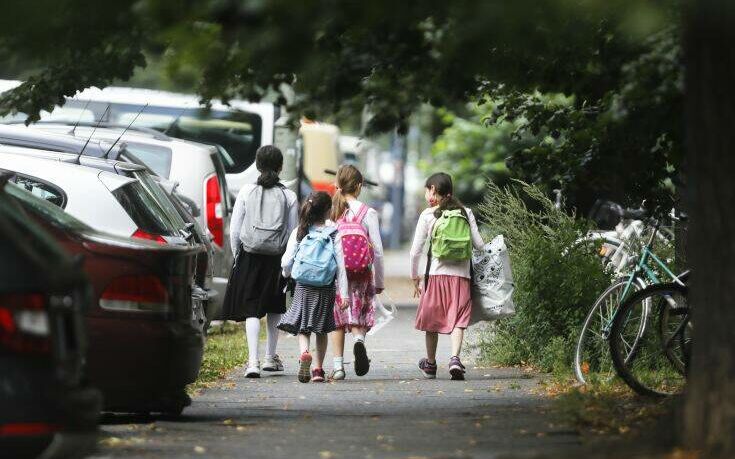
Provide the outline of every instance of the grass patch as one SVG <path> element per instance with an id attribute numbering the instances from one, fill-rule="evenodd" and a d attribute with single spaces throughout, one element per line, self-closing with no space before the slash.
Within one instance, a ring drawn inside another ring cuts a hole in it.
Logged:
<path id="1" fill-rule="evenodd" d="M 247 345 L 242 327 L 235 324 L 226 322 L 222 326 L 211 331 L 207 338 L 202 365 L 197 381 L 187 387 L 188 391 L 191 395 L 199 390 L 210 386 L 215 382 L 224 378 L 229 371 L 244 363 L 247 358 Z"/>

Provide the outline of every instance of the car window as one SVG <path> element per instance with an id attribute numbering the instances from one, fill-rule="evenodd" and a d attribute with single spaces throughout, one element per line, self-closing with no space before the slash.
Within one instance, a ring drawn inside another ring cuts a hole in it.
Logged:
<path id="1" fill-rule="evenodd" d="M 219 152 L 227 173 L 239 173 L 248 168 L 254 161 L 256 152 L 261 143 L 262 121 L 260 116 L 253 113 L 238 111 L 191 109 L 183 111 L 177 108 L 155 107 L 148 107 L 135 121 L 136 126 L 150 127 L 165 132 L 170 136 L 221 147 Z M 123 124 L 131 121 L 139 111 L 141 107 L 114 104 L 113 111 L 118 117 L 116 121 Z"/>
<path id="2" fill-rule="evenodd" d="M 151 176 L 147 171 L 136 171 L 131 175 L 138 180 L 148 192 L 152 194 L 160 206 L 175 228 L 185 228 L 185 223 L 178 211 L 171 201 L 169 197 L 155 180 Z"/>
<path id="3" fill-rule="evenodd" d="M 157 175 L 165 178 L 169 178 L 172 158 L 172 153 L 170 148 L 158 146 L 137 143 L 126 140 L 125 143 L 126 147 L 125 149 L 141 161 Z"/>
<path id="4" fill-rule="evenodd" d="M 10 181 L 34 195 L 59 207 L 63 208 L 66 203 L 66 198 L 63 192 L 57 187 L 45 181 L 21 174 L 16 174 Z"/>
<path id="5" fill-rule="evenodd" d="M 76 232 L 86 231 L 91 229 L 89 226 L 67 213 L 56 205 L 44 199 L 40 199 L 17 184 L 13 184 L 13 186 L 6 186 L 6 190 L 9 195 L 14 198 L 27 210 L 35 213 L 45 220 L 58 227 Z"/>
<path id="6" fill-rule="evenodd" d="M 138 227 L 139 229 L 152 234 L 157 234 L 171 236 L 177 235 L 177 228 L 174 227 L 169 218 L 153 197 L 144 187 L 139 181 L 134 181 L 115 189 L 112 193 L 115 198 Z"/>

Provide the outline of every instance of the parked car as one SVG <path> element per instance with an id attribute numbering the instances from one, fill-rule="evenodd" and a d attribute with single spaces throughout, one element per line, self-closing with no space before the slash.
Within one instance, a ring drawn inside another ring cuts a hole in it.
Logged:
<path id="1" fill-rule="evenodd" d="M 76 260 L 66 254 L 47 232 L 32 221 L 6 190 L 8 176 L 0 172 L 0 303 L 0 456 L 12 458 L 36 457 L 43 453 L 45 457 L 75 457 L 91 450 L 96 443 L 96 427 L 102 403 L 101 393 L 87 384 L 85 363 L 87 343 L 82 313 L 89 308 L 91 299 L 89 285 Z M 39 200 L 28 195 L 29 200 Z"/>
<path id="2" fill-rule="evenodd" d="M 0 146 L 0 167 L 17 173 L 13 181 L 22 185 L 26 177 L 30 176 L 34 177 L 32 189 L 36 194 L 62 208 L 67 212 L 96 229 L 121 236 L 152 240 L 161 244 L 188 244 L 185 236 L 181 231 L 182 223 L 177 224 L 171 221 L 171 212 L 167 212 L 140 180 L 84 166 L 29 156 L 28 149 L 15 147 Z M 128 167 L 121 162 L 118 167 Z M 55 153 L 49 152 L 51 159 Z"/>
<path id="3" fill-rule="evenodd" d="M 181 233 L 192 237 L 190 242 L 204 245 L 207 249 L 200 253 L 197 265 L 197 274 L 196 285 L 201 289 L 200 294 L 203 299 L 207 316 L 211 320 L 221 308 L 223 294 L 213 289 L 214 275 L 212 268 L 213 250 L 211 242 L 172 189 L 165 192 L 169 186 L 175 188 L 176 184 L 156 182 L 144 165 L 92 157 L 71 153 L 60 153 L 30 148 L 14 149 L 14 153 L 74 164 L 78 164 L 138 180 L 150 192 L 167 214 L 174 225 L 180 228 Z M 66 149 L 81 150 L 83 146 L 75 145 L 73 141 L 87 143 L 82 140 L 62 135 L 40 132 L 16 127 L 0 126 L 0 144 L 15 142 L 21 136 L 23 140 L 23 144 L 33 148 L 36 144 L 59 150 Z M 121 160 L 125 155 L 117 155 Z"/>
<path id="4" fill-rule="evenodd" d="M 215 147 L 174 139 L 151 129 L 137 129 L 127 130 L 123 128 L 99 126 L 77 126 L 54 123 L 39 123 L 33 126 L 40 130 L 56 133 L 79 135 L 79 141 L 86 141 L 91 138 L 108 144 L 123 136 L 118 144 L 106 157 L 145 165 L 157 175 L 178 184 L 175 190 L 194 202 L 196 217 L 200 226 L 208 231 L 212 236 L 213 270 L 212 289 L 218 293 L 213 302 L 207 317 L 214 318 L 220 308 L 234 259 L 229 242 L 229 220 L 233 203 L 228 193 L 224 169 Z M 17 130 L 22 128 L 10 126 L 5 130 Z M 53 140 L 46 136 L 43 143 L 49 143 Z M 35 129 L 25 129 L 32 132 L 25 137 L 31 136 Z M 3 142 L 0 129 L 0 144 Z"/>
<path id="5" fill-rule="evenodd" d="M 65 250 L 83 260 L 82 266 L 92 285 L 92 306 L 85 314 L 89 337 L 88 372 L 91 382 L 103 392 L 105 410 L 131 412 L 161 412 L 177 416 L 191 402 L 185 391 L 186 386 L 196 380 L 203 356 L 205 317 L 195 284 L 197 255 L 204 249 L 199 245 L 163 245 L 149 240 L 120 237 L 95 230 L 52 203 L 32 196 L 39 193 L 34 185 L 27 191 L 18 187 L 9 187 L 8 193 L 21 205 L 33 221 L 48 231 Z M 32 177 L 27 176 L 22 188 L 27 189 Z M 35 183 L 44 191 L 44 183 L 40 180 Z"/>

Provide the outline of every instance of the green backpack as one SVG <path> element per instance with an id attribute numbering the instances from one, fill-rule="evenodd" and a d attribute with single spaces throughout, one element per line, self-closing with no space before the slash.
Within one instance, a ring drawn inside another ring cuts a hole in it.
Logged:
<path id="1" fill-rule="evenodd" d="M 445 210 L 442 214 L 436 221 L 433 227 L 431 237 L 431 256 L 437 259 L 451 261 L 463 261 L 470 260 L 472 256 L 472 247 L 471 232 L 469 222 L 464 212 L 460 209 L 453 210 Z"/>

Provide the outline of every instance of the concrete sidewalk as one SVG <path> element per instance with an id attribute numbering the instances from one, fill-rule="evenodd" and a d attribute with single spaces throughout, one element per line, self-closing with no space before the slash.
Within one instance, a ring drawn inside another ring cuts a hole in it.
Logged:
<path id="1" fill-rule="evenodd" d="M 423 335 L 413 329 L 414 309 L 400 308 L 398 317 L 376 335 L 368 337 L 368 350 L 372 361 L 370 374 L 360 379 L 353 374 L 351 364 L 347 364 L 348 380 L 323 384 L 300 384 L 296 380 L 297 341 L 293 338 L 282 339 L 279 347 L 287 367 L 285 374 L 269 375 L 257 380 L 245 379 L 242 368 L 235 371 L 217 387 L 204 391 L 185 412 L 182 421 L 156 420 L 146 422 L 133 418 L 122 418 L 102 428 L 108 438 L 96 458 L 341 458 L 499 457 L 509 453 L 525 455 L 543 453 L 562 458 L 579 448 L 576 434 L 556 427 L 548 412 L 548 400 L 531 393 L 538 387 L 535 377 L 515 369 L 476 368 L 468 361 L 468 381 L 450 381 L 447 371 L 448 338 L 440 339 L 439 376 L 437 380 L 423 380 L 415 364 L 423 354 Z M 352 360 L 351 343 L 347 343 L 346 361 Z M 331 352 L 326 366 L 331 368 Z"/>

